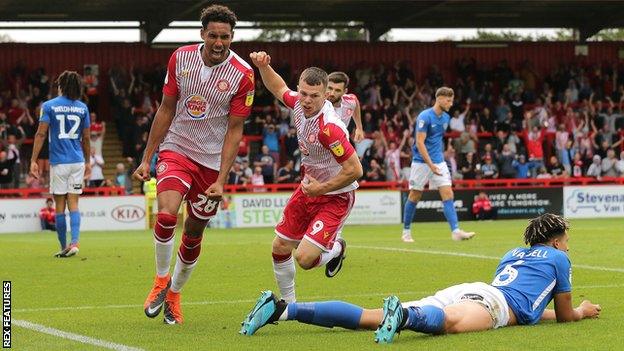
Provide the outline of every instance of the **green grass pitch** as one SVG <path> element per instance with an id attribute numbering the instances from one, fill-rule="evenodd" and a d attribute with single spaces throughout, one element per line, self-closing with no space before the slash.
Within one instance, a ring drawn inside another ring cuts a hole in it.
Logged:
<path id="1" fill-rule="evenodd" d="M 618 350 L 624 343 L 624 306 L 622 299 L 624 288 L 624 219 L 595 220 L 572 220 L 570 255 L 573 265 L 573 295 L 575 307 L 584 297 L 602 305 L 603 311 L 600 319 L 567 324 L 547 323 L 535 326 L 503 328 L 495 331 L 435 337 L 404 331 L 391 346 L 375 345 L 372 331 L 350 331 L 337 328 L 329 329 L 289 322 L 266 326 L 251 338 L 238 335 L 241 322 L 262 289 L 276 290 L 271 263 L 272 228 L 254 229 L 207 230 L 198 266 L 183 291 L 182 299 L 185 324 L 173 326 L 164 325 L 161 318 L 147 319 L 142 310 L 142 303 L 151 286 L 154 272 L 153 245 L 151 231 L 117 232 L 83 232 L 81 239 L 81 251 L 77 257 L 57 260 L 51 256 L 57 249 L 56 234 L 51 232 L 0 235 L 0 278 L 12 281 L 13 320 L 22 320 L 104 341 L 147 350 L 334 350 L 416 349 L 437 350 Z M 348 226 L 343 233 L 349 244 L 345 265 L 339 275 L 332 279 L 325 278 L 323 270 L 296 271 L 298 301 L 329 300 L 344 300 L 367 307 L 380 307 L 385 296 L 395 293 L 404 300 L 414 300 L 454 284 L 475 281 L 491 282 L 498 258 L 510 248 L 522 245 L 522 235 L 526 220 L 507 221 L 466 222 L 462 227 L 479 233 L 475 239 L 465 242 L 451 242 L 446 223 L 415 224 L 413 228 L 415 243 L 406 245 L 400 241 L 400 226 Z M 17 350 L 88 350 L 101 348 L 12 325 L 13 348 Z"/>

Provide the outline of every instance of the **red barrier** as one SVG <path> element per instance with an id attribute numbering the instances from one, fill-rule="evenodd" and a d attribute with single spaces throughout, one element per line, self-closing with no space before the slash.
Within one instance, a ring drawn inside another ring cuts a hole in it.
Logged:
<path id="1" fill-rule="evenodd" d="M 40 197 L 51 196 L 48 188 L 20 188 L 18 189 L 0 189 L 0 198 L 5 197 L 15 197 L 19 198 Z M 87 188 L 83 189 L 83 195 L 90 196 L 117 196 L 126 195 L 125 189 L 122 187 L 98 187 L 96 188 Z"/>

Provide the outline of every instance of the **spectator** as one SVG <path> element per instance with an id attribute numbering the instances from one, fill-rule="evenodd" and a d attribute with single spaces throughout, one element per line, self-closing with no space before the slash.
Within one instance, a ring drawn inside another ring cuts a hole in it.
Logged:
<path id="1" fill-rule="evenodd" d="M 55 226 L 56 216 L 54 202 L 52 198 L 46 198 L 46 206 L 41 209 L 39 215 L 40 222 L 42 230 L 56 231 L 56 224 Z"/>
<path id="2" fill-rule="evenodd" d="M 517 172 L 512 163 L 515 161 L 515 154 L 510 151 L 509 144 L 504 144 L 502 152 L 498 155 L 498 163 L 500 167 L 500 174 L 501 178 L 516 178 Z"/>
<path id="3" fill-rule="evenodd" d="M 472 211 L 474 218 L 478 220 L 495 219 L 497 212 L 495 208 L 493 208 L 488 196 L 485 192 L 481 191 L 476 198 L 473 203 L 472 207 Z"/>
<path id="4" fill-rule="evenodd" d="M 623 150 L 620 154 L 620 159 L 616 164 L 616 168 L 619 177 L 624 177 L 624 152 Z"/>
<path id="5" fill-rule="evenodd" d="M 618 160 L 616 157 L 615 151 L 613 149 L 609 149 L 605 158 L 601 162 L 601 175 L 605 177 L 617 177 L 618 173 L 617 166 Z"/>
<path id="6" fill-rule="evenodd" d="M 243 171 L 241 167 L 241 163 L 237 160 L 233 164 L 232 168 L 229 173 L 228 177 L 227 184 L 234 185 L 241 185 L 245 184 Z"/>
<path id="7" fill-rule="evenodd" d="M 104 181 L 103 169 L 104 161 L 101 155 L 98 155 L 95 148 L 91 148 L 90 164 L 91 166 L 91 175 L 89 179 L 88 187 L 101 187 Z"/>
<path id="8" fill-rule="evenodd" d="M 90 119 L 91 125 L 90 129 L 91 147 L 95 148 L 97 155 L 102 155 L 102 147 L 105 135 L 106 129 L 106 123 L 102 121 L 97 121 L 97 114 L 94 112 L 90 112 Z"/>
<path id="9" fill-rule="evenodd" d="M 523 131 L 523 136 L 527 150 L 529 154 L 529 160 L 532 165 L 532 169 L 535 170 L 542 168 L 544 166 L 543 155 L 543 140 L 545 135 L 545 131 L 542 127 L 541 131 L 538 127 L 533 127 L 531 132 Z M 531 172 L 534 174 L 534 171 Z"/>
<path id="10" fill-rule="evenodd" d="M 376 182 L 385 181 L 386 179 L 385 173 L 384 169 L 380 166 L 376 159 L 372 158 L 370 162 L 370 166 L 368 167 L 366 172 L 365 175 L 365 181 L 371 181 Z"/>
<path id="11" fill-rule="evenodd" d="M 477 161 L 474 152 L 469 152 L 465 154 L 465 158 L 461 165 L 461 172 L 463 176 L 463 179 L 476 179 L 477 173 L 477 166 L 481 167 L 480 166 Z"/>
<path id="12" fill-rule="evenodd" d="M 486 155 L 484 158 L 485 163 L 481 166 L 481 173 L 483 178 L 486 179 L 497 179 L 499 175 L 498 167 L 493 163 L 493 159 L 490 155 Z"/>
<path id="13" fill-rule="evenodd" d="M 461 173 L 459 172 L 458 165 L 456 158 L 455 151 L 452 146 L 449 146 L 446 151 L 445 149 L 444 155 L 444 159 L 451 174 L 451 178 L 454 179 L 462 179 L 463 177 Z M 408 176 L 403 179 L 409 179 L 409 174 L 406 175 Z"/>
<path id="14" fill-rule="evenodd" d="M 265 184 L 262 167 L 259 166 L 255 167 L 254 172 L 251 178 L 251 184 L 254 186 L 253 189 L 254 192 L 265 192 L 267 188 L 261 187 Z"/>
<path id="15" fill-rule="evenodd" d="M 248 184 L 251 182 L 251 178 L 253 174 L 253 170 L 250 168 L 249 163 L 249 159 L 247 158 L 243 158 L 242 161 L 241 166 L 241 170 L 243 174 L 243 180 L 244 184 Z"/>
<path id="16" fill-rule="evenodd" d="M 601 177 L 601 160 L 600 156 L 596 155 L 595 154 L 592 160 L 592 164 L 589 167 L 586 173 L 587 177 L 594 177 L 598 179 L 602 178 Z"/>
<path id="17" fill-rule="evenodd" d="M 514 160 L 512 164 L 516 171 L 516 178 L 521 179 L 525 179 L 529 178 L 530 174 L 531 167 L 532 165 L 526 162 L 526 158 L 523 154 L 519 155 L 518 156 L 517 160 Z"/>
<path id="18" fill-rule="evenodd" d="M 269 150 L 269 153 L 273 158 L 276 165 L 279 165 L 279 131 L 276 130 L 275 125 L 269 124 L 264 126 L 263 133 L 263 144 L 267 146 Z M 269 183 L 273 183 L 272 181 L 268 181 L 265 175 L 265 179 Z"/>
<path id="19" fill-rule="evenodd" d="M 509 106 L 506 101 L 504 97 L 500 97 L 498 101 L 498 103 L 495 109 L 495 113 L 496 119 L 497 124 L 501 124 L 506 121 L 508 116 L 511 111 Z"/>
<path id="20" fill-rule="evenodd" d="M 6 142 L 7 158 L 13 161 L 12 183 L 12 188 L 16 189 L 20 187 L 21 167 L 20 156 L 20 152 L 19 145 L 22 143 L 23 139 L 18 140 L 16 134 L 8 134 Z"/>
<path id="21" fill-rule="evenodd" d="M 263 184 L 270 184 L 274 183 L 274 176 L 276 172 L 277 166 L 274 157 L 270 153 L 268 145 L 263 145 L 261 149 L 261 154 L 258 154 L 254 163 L 254 167 L 261 167 L 262 174 L 263 178 Z"/>
<path id="22" fill-rule="evenodd" d="M 455 110 L 454 114 L 449 123 L 450 130 L 456 132 L 460 132 L 460 133 L 465 131 L 465 121 L 470 111 L 470 99 L 466 100 L 466 105 L 464 110 L 461 114 L 459 110 Z"/>
<path id="23" fill-rule="evenodd" d="M 565 169 L 564 168 L 555 155 L 552 155 L 549 160 L 549 163 L 546 168 L 548 172 L 552 175 L 553 178 L 557 178 L 562 176 L 563 172 Z"/>
<path id="24" fill-rule="evenodd" d="M 84 70 L 84 82 L 85 90 L 87 98 L 88 106 L 90 111 L 98 111 L 99 93 L 98 89 L 99 83 L 97 74 L 93 70 L 90 66 L 86 66 Z"/>
<path id="25" fill-rule="evenodd" d="M 133 194 L 133 188 L 132 179 L 130 175 L 126 169 L 124 163 L 117 163 L 115 176 L 114 183 L 115 186 L 122 187 L 125 189 L 126 194 Z"/>
<path id="26" fill-rule="evenodd" d="M 581 155 L 578 153 L 576 153 L 573 158 L 572 175 L 574 178 L 578 178 L 583 177 L 583 173 L 584 167 L 583 160 L 581 159 Z"/>
<path id="27" fill-rule="evenodd" d="M 280 168 L 277 175 L 277 183 L 296 183 L 300 181 L 298 174 L 294 169 L 294 161 L 291 159 L 289 159 L 284 167 Z"/>
<path id="28" fill-rule="evenodd" d="M 546 168 L 542 166 L 542 167 L 539 168 L 538 173 L 536 177 L 538 179 L 551 179 L 552 177 L 553 176 L 549 173 L 548 172 Z"/>
<path id="29" fill-rule="evenodd" d="M 573 140 L 568 140 L 567 139 L 566 144 L 564 148 L 561 153 L 561 163 L 566 171 L 570 174 L 572 173 L 572 161 L 575 157 L 577 153 Z"/>
<path id="30" fill-rule="evenodd" d="M 16 161 L 16 157 L 9 159 L 7 155 L 7 152 L 2 150 L 0 153 L 0 189 L 12 189 L 13 180 L 14 166 Z"/>

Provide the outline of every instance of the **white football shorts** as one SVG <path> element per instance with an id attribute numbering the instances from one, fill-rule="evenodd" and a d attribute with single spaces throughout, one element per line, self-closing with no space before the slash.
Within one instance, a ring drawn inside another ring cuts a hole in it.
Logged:
<path id="1" fill-rule="evenodd" d="M 71 164 L 63 164 L 51 165 L 50 170 L 50 193 L 55 195 L 74 194 L 81 194 L 83 190 L 84 175 L 85 169 L 85 163 L 73 163 Z"/>
<path id="2" fill-rule="evenodd" d="M 509 321 L 509 308 L 506 300 L 503 294 L 496 288 L 488 284 L 481 282 L 475 282 L 473 283 L 466 283 L 457 285 L 438 291 L 434 295 L 415 301 L 403 302 L 402 306 L 406 308 L 413 306 L 418 307 L 430 305 L 435 306 L 442 309 L 446 306 L 458 303 L 464 301 L 470 301 L 481 304 L 485 308 L 486 308 L 492 317 L 494 329 L 506 326 Z"/>
<path id="3" fill-rule="evenodd" d="M 450 173 L 447 164 L 444 162 L 435 164 L 442 174 L 438 175 L 434 174 L 426 163 L 412 162 L 409 181 L 409 189 L 412 190 L 412 189 L 422 191 L 425 185 L 429 181 L 429 189 L 436 189 L 442 186 L 451 186 L 452 184 Z"/>

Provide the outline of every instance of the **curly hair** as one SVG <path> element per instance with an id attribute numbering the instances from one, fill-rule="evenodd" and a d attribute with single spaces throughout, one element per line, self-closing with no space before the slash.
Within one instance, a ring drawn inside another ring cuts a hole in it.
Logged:
<path id="1" fill-rule="evenodd" d="M 233 11 L 231 11 L 228 7 L 220 5 L 212 5 L 205 8 L 201 11 L 200 19 L 202 23 L 202 27 L 205 29 L 209 22 L 213 22 L 226 23 L 230 24 L 232 31 L 236 24 L 237 18 Z"/>
<path id="2" fill-rule="evenodd" d="M 82 78 L 77 72 L 73 71 L 69 71 L 65 70 L 67 71 L 62 72 L 58 78 L 57 83 L 61 90 L 62 94 L 71 100 L 78 100 L 82 95 Z"/>
<path id="3" fill-rule="evenodd" d="M 524 235 L 525 243 L 531 246 L 538 244 L 546 243 L 553 238 L 564 234 L 569 228 L 569 222 L 561 216 L 549 213 L 545 213 L 533 219 L 529 220 L 529 224 L 525 230 Z"/>

